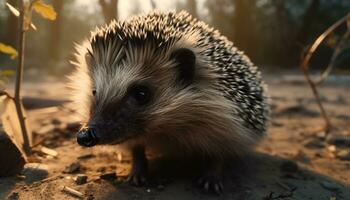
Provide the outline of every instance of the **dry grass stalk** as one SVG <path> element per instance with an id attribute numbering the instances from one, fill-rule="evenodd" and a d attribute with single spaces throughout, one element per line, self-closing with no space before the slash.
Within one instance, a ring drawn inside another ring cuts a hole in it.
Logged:
<path id="1" fill-rule="evenodd" d="M 317 38 L 308 50 L 305 55 L 302 59 L 300 66 L 301 69 L 308 83 L 312 90 L 313 94 L 320 109 L 323 118 L 325 122 L 325 131 L 327 134 L 330 132 L 331 126 L 332 128 L 331 122 L 324 108 L 317 89 L 317 83 L 321 82 L 327 78 L 334 65 L 335 60 L 339 53 L 340 53 L 340 49 L 344 44 L 345 39 L 349 36 L 349 28 L 350 12 L 349 14 L 345 16 L 336 22 L 331 26 Z M 346 22 L 348 22 L 348 30 L 343 36 L 341 40 L 338 44 L 333 55 L 331 60 L 330 63 L 327 68 L 322 74 L 320 78 L 316 81 L 312 80 L 309 73 L 309 63 L 311 58 L 320 45 L 325 39 L 328 36 L 332 33 L 341 25 Z"/>

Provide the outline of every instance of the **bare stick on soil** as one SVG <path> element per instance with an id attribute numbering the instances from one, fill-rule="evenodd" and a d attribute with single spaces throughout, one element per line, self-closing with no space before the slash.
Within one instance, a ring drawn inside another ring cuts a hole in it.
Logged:
<path id="1" fill-rule="evenodd" d="M 19 37 L 19 58 L 17 68 L 16 77 L 15 92 L 15 96 L 14 98 L 17 112 L 20 125 L 23 136 L 23 148 L 26 154 L 29 155 L 31 154 L 31 150 L 29 142 L 27 127 L 26 128 L 25 120 L 26 120 L 23 113 L 20 94 L 21 85 L 22 81 L 24 64 L 24 59 L 25 37 L 25 31 L 26 33 L 25 24 L 25 6 L 23 1 L 21 0 L 20 3 L 20 13 L 19 28 L 20 32 Z"/>
<path id="2" fill-rule="evenodd" d="M 61 189 L 71 195 L 81 198 L 85 197 L 84 196 L 82 193 L 74 189 L 67 186 L 63 186 L 63 189 Z"/>

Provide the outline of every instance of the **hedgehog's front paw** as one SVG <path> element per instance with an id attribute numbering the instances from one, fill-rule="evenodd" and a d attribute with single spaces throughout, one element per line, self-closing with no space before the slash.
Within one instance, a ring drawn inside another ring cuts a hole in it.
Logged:
<path id="1" fill-rule="evenodd" d="M 130 173 L 128 177 L 128 181 L 131 185 L 136 186 L 143 186 L 147 184 L 147 178 L 146 180 L 148 170 L 147 157 L 146 159 L 144 148 L 143 146 L 135 146 L 132 150 L 132 155 L 133 159 L 132 164 L 132 168 Z"/>
<path id="2" fill-rule="evenodd" d="M 145 171 L 141 170 L 139 170 L 133 169 L 128 176 L 128 179 L 127 179 L 130 184 L 134 186 L 145 186 L 147 183 L 147 173 Z"/>
<path id="3" fill-rule="evenodd" d="M 223 183 L 222 179 L 219 175 L 211 174 L 206 174 L 198 179 L 197 182 L 198 186 L 206 192 L 214 193 L 219 194 L 221 194 L 223 190 Z"/>

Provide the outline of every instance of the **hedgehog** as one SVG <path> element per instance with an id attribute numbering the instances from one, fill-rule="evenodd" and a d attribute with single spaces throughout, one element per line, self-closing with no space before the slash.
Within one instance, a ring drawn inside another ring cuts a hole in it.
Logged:
<path id="1" fill-rule="evenodd" d="M 232 158 L 239 157 L 248 152 L 266 133 L 269 114 L 268 98 L 265 85 L 257 68 L 243 52 L 238 50 L 230 41 L 217 30 L 194 18 L 186 12 L 165 12 L 153 11 L 152 13 L 133 17 L 125 21 L 113 21 L 91 32 L 91 37 L 77 46 L 76 61 L 72 62 L 76 67 L 71 76 L 74 100 L 83 125 L 77 136 L 77 144 L 86 147 L 107 144 L 116 144 L 130 151 L 132 158 L 131 170 L 128 181 L 132 184 L 138 186 L 146 184 L 148 176 L 148 163 L 146 152 L 150 151 L 180 154 L 179 158 L 200 158 L 203 168 L 202 175 L 198 182 L 203 189 L 215 192 L 221 192 L 223 187 L 224 168 Z"/>

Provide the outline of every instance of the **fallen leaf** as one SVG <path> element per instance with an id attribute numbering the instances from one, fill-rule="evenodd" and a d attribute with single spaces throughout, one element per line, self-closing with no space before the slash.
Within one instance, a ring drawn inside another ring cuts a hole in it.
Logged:
<path id="1" fill-rule="evenodd" d="M 27 146 L 31 146 L 32 142 L 32 133 L 27 119 L 25 121 L 27 129 L 27 133 L 28 141 L 25 140 L 21 130 L 20 124 L 17 113 L 15 102 L 11 98 L 5 97 L 0 103 L 0 104 L 4 110 L 1 114 L 1 120 L 4 130 L 18 148 L 24 155 L 28 155 L 29 151 L 28 153 L 25 148 Z M 23 114 L 26 119 L 26 113 L 23 107 L 22 105 Z"/>

